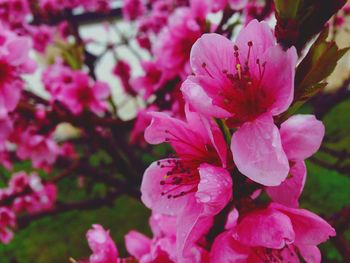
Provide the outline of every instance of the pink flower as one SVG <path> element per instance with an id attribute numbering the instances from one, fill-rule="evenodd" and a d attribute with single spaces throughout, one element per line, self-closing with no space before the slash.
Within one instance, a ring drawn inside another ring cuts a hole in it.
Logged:
<path id="1" fill-rule="evenodd" d="M 53 41 L 55 30 L 53 27 L 50 27 L 45 25 L 42 25 L 38 26 L 32 26 L 28 27 L 29 33 L 31 34 L 33 41 L 33 45 L 34 49 L 40 53 L 44 53 L 46 50 L 47 46 L 53 42 Z"/>
<path id="2" fill-rule="evenodd" d="M 18 213 L 26 210 L 28 213 L 33 214 L 38 212 L 52 209 L 57 198 L 57 190 L 55 185 L 51 184 L 43 184 L 39 176 L 35 173 L 28 174 L 24 172 L 18 172 L 13 175 L 9 183 L 9 189 L 11 194 L 21 193 L 28 192 L 27 194 L 16 197 L 12 205 L 12 209 Z"/>
<path id="3" fill-rule="evenodd" d="M 93 82 L 85 72 L 75 71 L 68 74 L 61 76 L 57 75 L 57 79 L 58 83 L 52 83 L 53 86 L 50 88 L 53 90 L 52 94 L 54 98 L 64 104 L 72 113 L 76 114 L 80 114 L 84 110 L 89 110 L 97 114 L 101 114 L 107 110 L 108 106 L 106 100 L 110 94 L 109 86 L 105 83 L 99 81 Z"/>
<path id="4" fill-rule="evenodd" d="M 59 148 L 55 141 L 49 136 L 47 137 L 43 135 L 35 134 L 33 129 L 29 128 L 21 133 L 19 136 L 19 141 L 16 142 L 18 146 L 16 153 L 19 158 L 23 160 L 28 159 L 32 159 L 32 165 L 37 168 L 48 168 L 55 162 L 57 157 L 59 153 Z"/>
<path id="5" fill-rule="evenodd" d="M 141 187 L 142 200 L 153 212 L 171 215 L 177 215 L 177 248 L 178 258 L 185 258 L 200 262 L 206 251 L 197 246 L 197 241 L 208 231 L 212 224 L 213 216 L 221 211 L 232 197 L 232 180 L 227 170 L 218 166 L 226 166 L 226 146 L 220 130 L 214 123 L 202 118 L 197 114 L 186 109 L 187 122 L 174 119 L 163 113 L 152 113 L 153 119 L 150 126 L 145 130 L 145 139 L 150 143 L 156 144 L 166 141 L 171 145 L 179 158 L 172 158 L 164 159 L 154 163 L 146 170 Z"/>
<path id="6" fill-rule="evenodd" d="M 18 26 L 26 22 L 26 18 L 30 13 L 29 5 L 27 0 L 10 0 L 12 1 L 4 0 L 0 0 L 0 17 L 1 21 L 5 24 L 9 24 L 11 26 Z"/>
<path id="7" fill-rule="evenodd" d="M 89 263 L 117 263 L 119 254 L 116 246 L 114 242 L 110 236 L 109 231 L 104 230 L 102 226 L 97 224 L 94 224 L 91 229 L 87 232 L 86 236 L 90 247 L 93 252 L 89 259 Z"/>
<path id="8" fill-rule="evenodd" d="M 162 70 L 160 66 L 157 62 L 147 61 L 143 61 L 142 60 L 141 65 L 144 71 L 144 75 L 136 78 L 132 81 L 132 85 L 134 90 L 138 92 L 141 96 L 147 99 L 164 85 L 169 78 L 170 78 L 166 72 Z"/>
<path id="9" fill-rule="evenodd" d="M 321 121 L 319 121 L 312 115 L 294 115 L 284 122 L 281 125 L 280 131 L 283 148 L 291 165 L 290 175 L 281 185 L 273 187 L 269 187 L 266 189 L 268 194 L 274 202 L 280 203 L 286 206 L 294 207 L 298 207 L 298 199 L 303 190 L 306 178 L 306 168 L 304 160 L 314 154 L 319 149 L 324 135 L 325 129 Z"/>
<path id="10" fill-rule="evenodd" d="M 320 254 L 317 245 L 325 241 L 331 236 L 335 235 L 334 229 L 325 221 L 316 215 L 304 209 L 295 209 L 272 203 L 268 208 L 255 210 L 243 216 L 234 228 L 219 235 L 214 242 L 210 253 L 212 262 L 274 262 L 276 259 L 284 262 L 299 262 L 298 256 L 303 257 L 306 262 L 321 262 Z"/>
<path id="11" fill-rule="evenodd" d="M 23 88 L 23 82 L 20 77 L 21 74 L 26 73 L 31 73 L 35 70 L 34 62 L 29 59 L 28 55 L 30 48 L 30 42 L 28 38 L 18 36 L 12 32 L 9 31 L 0 26 L 1 33 L 0 34 L 0 118 L 8 114 L 6 113 L 13 111 L 17 105 Z"/>
<path id="12" fill-rule="evenodd" d="M 208 115 L 220 118 L 227 118 L 227 124 L 238 129 L 232 136 L 231 147 L 234 161 L 239 171 L 255 182 L 269 186 L 279 185 L 287 176 L 289 169 L 288 160 L 282 146 L 279 132 L 273 121 L 273 117 L 285 111 L 292 102 L 295 68 L 297 56 L 294 47 L 285 52 L 277 45 L 272 32 L 266 23 L 254 20 L 245 28 L 238 35 L 235 45 L 223 36 L 216 34 L 205 34 L 195 43 L 191 51 L 191 66 L 195 75 L 190 77 L 183 83 L 182 90 L 187 101 L 198 111 Z"/>
<path id="13" fill-rule="evenodd" d="M 153 234 L 153 238 L 151 239 L 136 231 L 130 231 L 125 237 L 125 242 L 126 248 L 130 255 L 137 259 L 141 263 L 157 263 L 155 262 L 164 263 L 168 263 L 177 262 L 176 247 L 176 217 L 161 214 L 153 213 L 150 219 L 150 224 Z"/>
<path id="14" fill-rule="evenodd" d="M 143 15 L 146 10 L 144 5 L 141 0 L 124 0 L 123 2 L 123 6 L 122 10 L 123 18 L 126 20 L 132 21 Z"/>
<path id="15" fill-rule="evenodd" d="M 15 227 L 16 222 L 16 218 L 15 215 L 9 208 L 5 207 L 0 207 L 0 241 L 4 244 L 8 244 L 11 240 L 13 238 L 13 234 L 11 230 L 9 229 Z"/>
<path id="16" fill-rule="evenodd" d="M 156 60 L 164 71 L 166 71 L 174 76 L 180 74 L 186 75 L 190 72 L 188 63 L 189 61 L 191 47 L 200 36 L 202 31 L 201 26 L 197 23 L 196 19 L 193 15 L 190 8 L 177 8 L 176 10 L 169 19 L 168 24 L 160 33 L 154 46 L 153 51 Z"/>

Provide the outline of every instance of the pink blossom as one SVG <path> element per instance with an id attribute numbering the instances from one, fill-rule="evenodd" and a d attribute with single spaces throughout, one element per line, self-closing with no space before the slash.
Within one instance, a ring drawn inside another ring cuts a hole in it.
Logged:
<path id="1" fill-rule="evenodd" d="M 141 65 L 144 71 L 144 75 L 136 78 L 132 80 L 132 83 L 133 89 L 146 99 L 147 99 L 164 85 L 166 81 L 170 78 L 166 72 L 162 70 L 160 66 L 157 62 L 149 61 L 143 61 L 142 60 Z"/>
<path id="2" fill-rule="evenodd" d="M 145 140 L 154 144 L 166 141 L 171 145 L 179 158 L 172 158 L 164 159 L 154 163 L 146 170 L 141 187 L 142 201 L 155 212 L 178 216 L 177 225 L 177 252 L 179 258 L 191 258 L 197 262 L 205 255 L 205 251 L 196 245 L 197 241 L 208 231 L 212 223 L 212 219 L 228 202 L 232 195 L 232 183 L 231 178 L 227 171 L 219 166 L 226 166 L 226 146 L 220 130 L 214 123 L 202 118 L 197 114 L 186 109 L 187 122 L 174 119 L 163 113 L 152 113 L 153 120 L 145 132 Z"/>
<path id="3" fill-rule="evenodd" d="M 33 61 L 29 59 L 28 55 L 30 48 L 30 42 L 28 38 L 18 36 L 12 32 L 5 29 L 0 26 L 1 31 L 0 36 L 0 118 L 9 112 L 14 110 L 19 100 L 21 92 L 23 88 L 23 82 L 20 77 L 21 74 L 26 73 L 32 73 L 35 68 Z"/>
<path id="4" fill-rule="evenodd" d="M 200 36 L 202 31 L 201 25 L 197 23 L 196 19 L 193 15 L 190 8 L 182 7 L 184 8 L 177 8 L 175 12 L 171 16 L 168 21 L 168 25 L 160 32 L 153 48 L 153 52 L 155 56 L 155 59 L 164 70 L 174 75 L 181 74 L 187 75 L 190 71 L 188 63 L 189 61 L 191 47 Z"/>
<path id="5" fill-rule="evenodd" d="M 294 115 L 284 122 L 281 125 L 280 131 L 283 148 L 291 165 L 289 176 L 281 185 L 267 188 L 267 193 L 274 201 L 290 207 L 298 207 L 298 199 L 303 190 L 306 178 L 306 168 L 304 160 L 314 154 L 318 149 L 320 147 L 325 130 L 324 126 L 321 121 L 319 121 L 312 115 Z"/>
<path id="6" fill-rule="evenodd" d="M 0 207 L 0 241 L 5 244 L 8 244 L 11 240 L 13 238 L 13 234 L 11 230 L 9 229 L 15 227 L 16 221 L 15 215 L 9 208 L 5 207 Z"/>
<path id="7" fill-rule="evenodd" d="M 255 210 L 243 216 L 234 228 L 219 235 L 214 242 L 210 253 L 212 262 L 272 262 L 277 259 L 288 262 L 299 262 L 298 255 L 302 256 L 306 262 L 321 262 L 320 254 L 317 245 L 325 241 L 331 236 L 335 235 L 334 229 L 324 220 L 309 211 L 302 209 L 295 209 L 272 203 L 268 208 Z"/>
<path id="8" fill-rule="evenodd" d="M 17 213 L 24 211 L 24 210 L 31 214 L 37 213 L 38 212 L 52 209 L 56 200 L 57 196 L 57 190 L 55 185 L 51 184 L 44 184 L 40 178 L 36 173 L 27 174 L 27 173 L 22 171 L 14 174 L 11 178 L 8 189 L 10 195 L 13 194 L 21 193 L 20 196 L 15 198 L 12 205 L 12 209 Z"/>
<path id="9" fill-rule="evenodd" d="M 19 136 L 19 141 L 16 142 L 18 146 L 16 153 L 19 158 L 23 160 L 27 159 L 31 159 L 33 166 L 39 168 L 47 168 L 51 166 L 56 160 L 58 153 L 59 155 L 59 150 L 58 146 L 54 140 L 49 136 L 47 137 L 43 135 L 35 134 L 33 129 L 29 128 L 21 133 Z"/>
<path id="10" fill-rule="evenodd" d="M 58 62 L 43 73 L 43 81 L 47 90 L 51 93 L 53 100 L 57 100 L 66 106 L 69 110 L 75 114 L 79 114 L 84 110 L 89 110 L 97 114 L 102 114 L 108 107 L 106 100 L 110 94 L 109 86 L 106 83 L 98 81 L 92 81 L 88 75 L 81 71 L 74 71 Z"/>
<path id="11" fill-rule="evenodd" d="M 123 12 L 123 18 L 126 20 L 132 21 L 143 15 L 146 10 L 142 0 L 124 0 L 123 3 L 122 14 Z"/>
<path id="12" fill-rule="evenodd" d="M 153 234 L 153 238 L 151 239 L 136 231 L 130 231 L 125 237 L 125 244 L 128 252 L 141 263 L 157 263 L 155 262 L 164 263 L 168 263 L 177 262 L 176 247 L 176 219 L 175 217 L 162 214 L 152 213 L 152 215 L 150 218 L 150 224 Z"/>
<path id="13" fill-rule="evenodd" d="M 28 26 L 28 29 L 33 41 L 33 45 L 34 49 L 40 53 L 45 53 L 47 46 L 52 43 L 54 38 L 55 28 L 49 26 L 43 25 L 39 25 L 41 26 Z"/>
<path id="14" fill-rule="evenodd" d="M 297 55 L 294 47 L 285 52 L 277 45 L 271 30 L 265 22 L 258 22 L 254 20 L 239 33 L 235 45 L 223 36 L 216 34 L 204 34 L 194 45 L 191 51 L 191 66 L 195 75 L 190 77 L 183 83 L 182 90 L 187 101 L 198 111 L 208 115 L 220 118 L 227 118 L 226 124 L 239 129 L 232 135 L 231 146 L 234 161 L 239 171 L 254 181 L 269 186 L 279 185 L 287 176 L 289 169 L 288 161 L 282 146 L 279 132 L 273 121 L 273 117 L 285 111 L 292 102 L 295 67 Z"/>
<path id="15" fill-rule="evenodd" d="M 30 13 L 29 5 L 27 0 L 10 0 L 12 1 L 4 0 L 0 0 L 0 19 L 4 24 L 8 24 L 11 26 L 17 26 L 22 24 L 26 22 L 26 19 Z"/>
<path id="16" fill-rule="evenodd" d="M 52 65 L 46 68 L 43 72 L 42 77 L 42 81 L 46 90 L 51 94 L 53 98 L 56 98 L 60 94 L 63 89 L 70 88 L 73 84 L 74 86 L 74 71 L 70 68 L 64 65 L 62 61 L 58 60 Z"/>
<path id="17" fill-rule="evenodd" d="M 89 263 L 117 263 L 119 254 L 116 246 L 114 242 L 111 238 L 109 232 L 103 229 L 102 225 L 94 224 L 91 229 L 87 232 L 86 236 L 90 247 L 93 252 L 89 259 Z"/>

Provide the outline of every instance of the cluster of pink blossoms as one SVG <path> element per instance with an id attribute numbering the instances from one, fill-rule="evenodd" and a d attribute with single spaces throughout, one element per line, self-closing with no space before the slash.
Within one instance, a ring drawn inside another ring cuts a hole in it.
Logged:
<path id="1" fill-rule="evenodd" d="M 169 18 L 167 26 L 163 28 L 158 36 L 159 43 L 154 46 L 155 61 L 143 63 L 146 75 L 130 82 L 146 89 L 145 94 L 153 94 L 169 76 L 164 77 L 164 71 L 184 79 L 180 88 L 184 99 L 184 116 L 176 112 L 159 112 L 152 110 L 142 114 L 142 118 L 150 118 L 151 122 L 145 131 L 145 141 L 151 144 L 168 143 L 174 151 L 173 156 L 155 162 L 145 171 L 141 187 L 142 201 L 153 213 L 150 222 L 154 237 L 150 239 L 134 231 L 126 235 L 125 242 L 127 250 L 133 259 L 139 262 L 300 262 L 301 257 L 305 262 L 321 262 L 321 255 L 317 246 L 336 234 L 334 229 L 323 219 L 309 211 L 299 208 L 298 200 L 302 192 L 306 178 L 306 167 L 304 161 L 318 150 L 324 135 L 324 125 L 312 115 L 294 115 L 283 121 L 278 117 L 288 109 L 293 100 L 295 71 L 297 60 L 297 53 L 294 47 L 284 50 L 277 43 L 272 31 L 267 23 L 253 20 L 239 33 L 234 43 L 221 34 L 202 32 L 200 15 L 192 10 L 206 11 L 201 9 L 178 8 Z M 118 252 L 108 233 L 100 226 L 96 226 L 86 235 L 93 253 L 88 262 L 94 263 L 117 262 L 127 262 L 128 259 L 119 258 Z M 126 6 L 123 12 L 129 12 L 129 18 L 145 14 L 143 9 Z M 270 202 L 262 203 L 256 200 L 264 191 L 270 198 Z M 145 122 L 141 122 L 139 129 L 146 126 Z"/>
<path id="2" fill-rule="evenodd" d="M 11 229 L 16 228 L 16 215 L 21 214 L 25 212 L 29 214 L 34 214 L 38 212 L 51 209 L 56 199 L 56 186 L 50 183 L 44 184 L 40 178 L 36 173 L 26 174 L 28 173 L 22 171 L 20 172 L 14 173 L 9 181 L 8 187 L 0 189 L 0 241 L 5 244 L 9 243 L 13 236 Z"/>

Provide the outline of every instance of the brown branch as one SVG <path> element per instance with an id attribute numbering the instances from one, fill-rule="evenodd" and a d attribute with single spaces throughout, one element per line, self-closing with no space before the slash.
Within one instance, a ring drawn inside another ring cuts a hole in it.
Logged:
<path id="1" fill-rule="evenodd" d="M 116 198 L 123 194 L 123 191 L 114 191 L 116 192 L 111 192 L 104 197 L 87 200 L 71 203 L 57 203 L 53 209 L 46 211 L 40 212 L 35 214 L 22 216 L 17 219 L 17 227 L 20 229 L 27 227 L 32 221 L 40 219 L 47 216 L 52 216 L 60 213 L 77 210 L 81 211 L 82 210 L 90 210 L 99 208 L 105 206 L 112 206 Z"/>

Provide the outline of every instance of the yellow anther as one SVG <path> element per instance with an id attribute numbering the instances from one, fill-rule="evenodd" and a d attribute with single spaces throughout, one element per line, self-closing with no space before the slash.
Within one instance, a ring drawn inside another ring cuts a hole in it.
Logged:
<path id="1" fill-rule="evenodd" d="M 236 68 L 238 75 L 239 79 L 241 80 L 242 77 L 241 72 L 241 64 L 236 64 Z"/>

